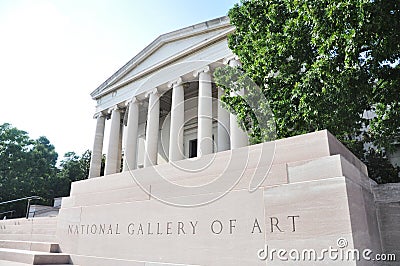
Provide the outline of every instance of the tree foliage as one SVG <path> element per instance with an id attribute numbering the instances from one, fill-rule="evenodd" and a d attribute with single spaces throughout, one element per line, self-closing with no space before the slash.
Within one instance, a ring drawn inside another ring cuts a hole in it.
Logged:
<path id="1" fill-rule="evenodd" d="M 370 167 L 371 177 L 380 182 L 390 182 L 399 181 L 397 170 L 389 164 L 387 157 L 394 149 L 394 143 L 399 141 L 400 131 L 400 68 L 399 64 L 400 52 L 400 0 L 312 0 L 308 1 L 288 0 L 243 0 L 229 11 L 230 22 L 237 28 L 229 37 L 229 46 L 240 59 L 244 71 L 262 90 L 273 113 L 278 137 L 282 138 L 323 129 L 327 129 L 331 132 Z M 238 104 L 238 99 L 229 95 L 231 88 L 225 86 L 226 92 L 224 100 L 228 107 L 237 113 L 239 122 L 249 129 L 251 125 L 258 127 L 257 122 L 245 122 L 252 119 L 244 104 Z M 219 69 L 214 75 L 218 84 L 231 75 L 226 69 Z M 255 142 L 263 140 L 262 129 L 250 131 L 251 139 Z"/>
<path id="2" fill-rule="evenodd" d="M 69 196 L 70 186 L 71 182 L 86 178 L 88 172 L 91 153 L 87 150 L 81 157 L 72 152 L 66 154 L 59 167 L 57 167 L 57 160 L 58 156 L 54 147 L 47 138 L 42 136 L 35 140 L 30 138 L 27 132 L 18 129 L 7 123 L 0 125 L 0 202 L 31 196 L 41 196 L 41 200 L 33 202 L 33 204 L 45 204 L 50 205 L 55 197 Z M 13 215 L 20 216 L 25 215 L 26 201 L 0 206 L 0 213 L 5 211 L 14 210 L 17 212 Z"/>
<path id="3" fill-rule="evenodd" d="M 60 166 L 61 168 L 60 175 L 63 176 L 67 177 L 69 180 L 73 181 L 77 181 L 82 180 L 87 178 L 89 171 L 90 161 L 91 157 L 91 153 L 88 149 L 81 156 L 77 155 L 75 152 L 69 152 L 64 155 L 64 159 L 61 162 Z"/>

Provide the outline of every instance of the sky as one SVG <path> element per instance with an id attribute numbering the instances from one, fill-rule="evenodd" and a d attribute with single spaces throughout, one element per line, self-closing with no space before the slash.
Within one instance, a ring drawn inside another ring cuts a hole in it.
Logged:
<path id="1" fill-rule="evenodd" d="M 226 15 L 229 9 L 238 1 L 232 0 L 92 0 L 0 0 L 0 124 L 9 123 L 21 130 L 28 132 L 29 136 L 34 139 L 45 135 L 55 147 L 60 160 L 66 152 L 72 151 L 81 154 L 88 149 L 92 149 L 95 128 L 94 111 L 96 102 L 90 98 L 90 93 L 134 56 L 161 34 Z"/>

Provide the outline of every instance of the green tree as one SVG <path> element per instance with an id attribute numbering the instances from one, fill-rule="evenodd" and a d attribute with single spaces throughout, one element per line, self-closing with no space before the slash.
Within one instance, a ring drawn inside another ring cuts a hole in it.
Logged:
<path id="1" fill-rule="evenodd" d="M 54 179 L 57 175 L 58 170 L 56 166 L 58 155 L 55 151 L 55 148 L 46 137 L 42 136 L 33 142 L 33 146 L 29 152 L 28 173 L 28 178 L 30 175 L 30 179 L 36 195 L 43 197 L 42 203 L 47 204 L 52 204 L 53 199 L 55 195 L 51 190 L 51 186 Z"/>
<path id="2" fill-rule="evenodd" d="M 267 99 L 274 116 L 278 139 L 322 129 L 327 129 L 331 132 L 370 167 L 370 176 L 378 182 L 390 182 L 399 181 L 398 174 L 399 169 L 392 168 L 387 159 L 387 154 L 393 151 L 393 143 L 399 140 L 400 132 L 399 106 L 400 98 L 400 2 L 392 0 L 312 0 L 308 1 L 288 0 L 243 0 L 229 11 L 230 22 L 237 28 L 229 37 L 229 46 L 240 59 L 244 71 L 261 89 Z M 248 107 L 242 100 L 228 94 L 239 86 L 235 86 L 224 86 L 226 93 L 223 100 L 230 111 L 238 114 L 238 120 L 248 131 L 253 143 L 267 139 Z M 220 84 L 236 75 L 235 71 L 220 67 L 215 73 L 215 81 Z"/>
<path id="3" fill-rule="evenodd" d="M 30 139 L 27 133 L 14 127 L 7 123 L 0 125 L 0 202 L 36 195 L 43 197 L 43 200 L 35 203 L 49 203 L 52 199 L 48 197 L 47 188 L 49 179 L 57 174 L 57 169 L 56 167 L 57 155 L 54 148 L 45 136 L 35 140 Z M 25 214 L 26 201 L 3 206 L 0 206 L 0 211 L 16 210 L 16 215 L 20 216 Z"/>
<path id="4" fill-rule="evenodd" d="M 29 181 L 24 178 L 26 176 L 25 167 L 29 160 L 27 152 L 32 144 L 33 145 L 32 141 L 28 136 L 26 132 L 17 129 L 6 123 L 0 126 L 0 200 L 1 202 L 13 199 L 13 195 L 25 195 L 30 192 L 27 190 L 25 184 Z M 15 207 L 18 207 L 18 211 L 22 210 L 20 204 L 17 206 L 0 206 L 0 212 L 16 209 Z"/>
<path id="5" fill-rule="evenodd" d="M 67 177 L 70 181 L 77 181 L 82 180 L 87 178 L 89 170 L 90 163 L 91 153 L 88 149 L 80 156 L 78 155 L 74 152 L 69 152 L 64 155 L 64 159 L 62 160 L 60 165 L 61 169 L 60 174 Z"/>
<path id="6" fill-rule="evenodd" d="M 65 154 L 63 159 L 60 164 L 61 169 L 57 176 L 58 182 L 53 182 L 53 190 L 55 194 L 56 192 L 58 197 L 64 196 L 68 196 L 70 191 L 70 186 L 71 182 L 73 182 L 85 179 L 88 177 L 91 155 L 91 151 L 87 150 L 80 156 L 73 152 L 69 152 Z"/>
<path id="7" fill-rule="evenodd" d="M 42 204 L 51 205 L 54 198 L 61 197 L 69 195 L 71 182 L 82 180 L 87 178 L 89 170 L 91 156 L 91 152 L 87 150 L 80 156 L 73 152 L 66 153 L 60 163 L 59 169 L 56 165 L 58 156 L 54 147 L 47 138 L 42 136 L 35 140 L 31 139 L 26 132 L 18 129 L 7 123 L 0 125 L 0 202 L 31 196 L 40 196 L 42 200 L 35 200 L 34 204 Z M 26 201 L 0 206 L 0 213 L 9 210 L 16 210 L 15 216 L 25 216 Z M 104 166 L 105 158 L 103 155 L 102 166 L 102 171 L 104 174 Z"/>

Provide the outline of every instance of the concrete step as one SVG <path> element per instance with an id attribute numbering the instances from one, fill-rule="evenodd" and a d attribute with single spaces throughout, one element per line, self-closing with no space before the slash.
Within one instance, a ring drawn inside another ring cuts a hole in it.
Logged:
<path id="1" fill-rule="evenodd" d="M 57 223 L 51 222 L 53 223 L 33 223 L 33 227 L 38 228 L 55 228 L 57 227 Z"/>
<path id="2" fill-rule="evenodd" d="M 33 228 L 31 232 L 33 234 L 39 234 L 52 235 L 56 233 L 56 228 Z"/>
<path id="3" fill-rule="evenodd" d="M 4 260 L 0 260 L 0 266 L 26 266 L 31 265 L 33 264 L 29 264 L 17 262 L 8 261 Z M 72 266 L 69 264 L 59 264 L 56 266 Z M 41 265 L 35 265 L 38 266 L 44 266 L 43 264 Z M 79 265 L 74 265 L 77 266 Z M 47 264 L 46 266 L 48 266 Z"/>
<path id="4" fill-rule="evenodd" d="M 57 243 L 47 242 L 22 241 L 11 240 L 0 240 L 0 248 L 14 249 L 25 250 L 37 251 L 53 253 L 58 253 L 59 251 L 59 246 Z"/>
<path id="5" fill-rule="evenodd" d="M 14 234 L 23 234 L 27 235 L 34 234 L 55 235 L 57 227 L 57 219 L 49 218 L 36 218 L 34 219 L 19 219 L 0 221 L 0 239 L 8 239 L 1 236 L 1 235 Z M 24 239 L 19 239 L 22 240 Z"/>
<path id="6" fill-rule="evenodd" d="M 3 260 L 17 262 L 24 263 L 32 265 L 55 265 L 70 264 L 70 256 L 66 254 L 58 253 L 53 253 L 37 251 L 23 250 L 16 249 L 0 248 L 0 259 Z"/>
<path id="7" fill-rule="evenodd" d="M 6 220 L 0 220 L 0 224 L 7 225 L 15 225 L 32 224 L 57 224 L 57 217 L 34 217 L 36 218 L 31 218 L 27 219 L 23 218 L 10 219 Z"/>
<path id="8" fill-rule="evenodd" d="M 44 242 L 52 242 L 56 241 L 56 238 L 54 234 L 50 235 L 42 234 L 34 234 L 14 233 L 11 233 L 7 234 L 0 234 L 0 240 L 10 240 L 25 241 Z"/>
<path id="9" fill-rule="evenodd" d="M 56 228 L 13 228 L 9 227 L 8 229 L 4 230 L 1 231 L 0 234 L 40 234 L 51 235 L 55 234 L 56 230 Z"/>

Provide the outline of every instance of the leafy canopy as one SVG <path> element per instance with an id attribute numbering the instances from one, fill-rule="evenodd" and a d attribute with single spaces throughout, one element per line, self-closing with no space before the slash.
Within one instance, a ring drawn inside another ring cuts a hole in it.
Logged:
<path id="1" fill-rule="evenodd" d="M 42 136 L 35 140 L 31 139 L 26 132 L 18 129 L 7 123 L 0 125 L 0 202 L 31 196 L 40 196 L 42 200 L 33 202 L 33 204 L 46 204 L 50 205 L 55 197 L 69 196 L 70 182 L 87 178 L 91 153 L 87 150 L 81 157 L 73 153 L 67 153 L 62 161 L 59 169 L 56 165 L 58 156 L 54 147 L 47 138 Z M 6 211 L 15 210 L 14 216 L 24 216 L 27 201 L 0 206 L 0 213 Z"/>
<path id="2" fill-rule="evenodd" d="M 229 37 L 229 46 L 240 59 L 244 71 L 262 90 L 274 115 L 278 137 L 282 138 L 323 129 L 327 129 L 332 133 L 369 166 L 380 167 L 371 172 L 372 178 L 379 182 L 393 182 L 399 180 L 395 169 L 389 164 L 387 157 L 395 148 L 393 143 L 399 141 L 400 131 L 400 68 L 399 64 L 400 52 L 400 0 L 312 0 L 308 1 L 292 0 L 243 0 L 229 11 L 230 22 L 237 28 Z M 237 113 L 239 122 L 247 129 L 253 142 L 258 142 L 265 139 L 256 120 L 249 124 L 249 111 L 245 108 L 239 108 L 238 99 L 229 95 L 231 88 L 224 86 L 226 94 L 223 100 L 229 108 Z M 216 83 L 220 83 L 233 73 L 220 68 L 215 74 Z"/>

